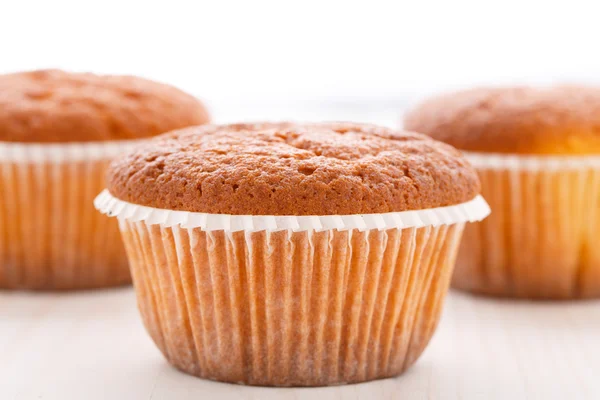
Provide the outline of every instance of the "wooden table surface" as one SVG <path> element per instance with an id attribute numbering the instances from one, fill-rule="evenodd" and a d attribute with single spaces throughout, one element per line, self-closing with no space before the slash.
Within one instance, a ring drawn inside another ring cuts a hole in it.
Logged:
<path id="1" fill-rule="evenodd" d="M 556 399 L 600 399 L 600 302 L 550 303 L 531 303 L 482 299 L 454 292 L 448 297 L 441 324 L 428 349 L 414 367 L 401 377 L 356 385 L 305 389 L 283 389 L 248 387 L 205 381 L 180 373 L 167 364 L 144 331 L 136 307 L 133 289 L 117 289 L 106 291 L 54 294 L 0 292 L 0 399 L 78 399 L 276 399 Z"/>

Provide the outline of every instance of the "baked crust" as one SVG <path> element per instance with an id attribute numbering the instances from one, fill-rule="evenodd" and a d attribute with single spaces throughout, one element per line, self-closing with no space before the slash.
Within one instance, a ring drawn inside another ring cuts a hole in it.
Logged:
<path id="1" fill-rule="evenodd" d="M 83 142 L 134 139 L 152 136 L 172 130 L 209 122 L 208 112 L 199 100 L 171 86 L 132 76 L 97 75 L 89 73 L 70 73 L 58 70 L 40 70 L 0 75 L 0 141 L 11 142 Z"/>
<path id="2" fill-rule="evenodd" d="M 442 95 L 427 100 L 419 106 L 406 114 L 404 121 L 404 128 L 425 134 L 463 150 L 478 152 L 569 155 L 574 154 L 600 154 L 600 88 L 577 86 L 556 86 L 548 88 L 516 87 L 504 88 L 481 88 Z"/>
<path id="3" fill-rule="evenodd" d="M 108 188 L 111 194 L 122 200 L 141 205 L 164 209 L 235 215 L 343 215 L 425 209 L 462 203 L 472 199 L 479 193 L 479 182 L 476 173 L 460 153 L 451 147 L 419 134 L 363 124 L 341 123 L 301 124 L 284 123 L 275 124 L 208 125 L 181 130 L 162 135 L 112 163 L 108 173 Z"/>

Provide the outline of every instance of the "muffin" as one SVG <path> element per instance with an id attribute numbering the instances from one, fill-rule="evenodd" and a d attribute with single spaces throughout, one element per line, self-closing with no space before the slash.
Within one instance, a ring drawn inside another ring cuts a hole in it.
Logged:
<path id="1" fill-rule="evenodd" d="M 421 135 L 361 124 L 333 123 L 325 124 L 263 124 L 196 127 L 167 134 L 113 162 L 108 171 L 108 189 L 95 200 L 98 210 L 118 218 L 131 266 L 141 315 L 149 334 L 169 362 L 182 371 L 204 378 L 255 385 L 284 386 L 314 386 L 366 381 L 400 374 L 418 358 L 436 329 L 465 221 L 481 219 L 490 211 L 480 195 L 477 174 L 455 149 Z"/>
<path id="2" fill-rule="evenodd" d="M 127 284 L 131 281 L 126 257 L 115 222 L 97 213 L 92 206 L 93 199 L 104 186 L 106 168 L 110 159 L 144 138 L 175 129 L 207 122 L 208 116 L 204 106 L 195 98 L 169 86 L 131 76 L 102 76 L 53 70 L 0 74 L 0 288 L 49 290 L 56 289 L 80 289 Z"/>
<path id="3" fill-rule="evenodd" d="M 600 297 L 600 246 L 596 245 L 600 230 L 600 89 L 590 87 L 559 86 L 547 88 L 515 87 L 511 88 L 485 88 L 444 95 L 425 102 L 405 116 L 404 127 L 424 133 L 463 150 L 478 171 L 482 184 L 482 192 L 493 210 L 491 217 L 480 223 L 467 227 L 453 280 L 453 287 L 482 294 L 537 299 L 566 299 Z"/>

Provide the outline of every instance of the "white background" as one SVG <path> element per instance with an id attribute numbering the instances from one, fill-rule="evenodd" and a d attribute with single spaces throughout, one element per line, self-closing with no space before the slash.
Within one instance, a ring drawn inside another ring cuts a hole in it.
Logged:
<path id="1" fill-rule="evenodd" d="M 478 298 L 455 292 L 448 295 L 441 322 L 433 339 L 417 363 L 400 377 L 361 384 L 318 388 L 262 388 L 220 383 L 199 379 L 179 372 L 169 365 L 145 332 L 138 314 L 132 289 L 111 289 L 92 293 L 32 294 L 0 292 L 0 400 L 319 400 L 596 400 L 600 399 L 600 347 L 597 342 L 600 329 L 600 302 L 534 303 Z"/>
<path id="2" fill-rule="evenodd" d="M 0 72 L 47 67 L 58 67 L 72 70 L 136 74 L 174 84 L 206 99 L 218 121 L 242 119 L 365 119 L 394 124 L 399 109 L 425 93 L 478 84 L 573 82 L 596 82 L 600 80 L 599 18 L 600 5 L 595 1 L 358 1 L 124 1 L 18 1 L 0 0 Z"/>
<path id="3" fill-rule="evenodd" d="M 56 67 L 78 71 L 133 74 L 171 83 L 204 99 L 218 121 L 281 119 L 306 120 L 364 120 L 394 125 L 403 109 L 426 93 L 479 84 L 578 82 L 600 83 L 600 4 L 596 1 L 372 1 L 156 1 L 46 1 L 0 0 L 0 73 L 25 69 Z M 131 288 L 87 294 L 0 293 L 0 399 L 176 399 L 225 398 L 348 399 L 369 398 L 410 399 L 599 399 L 600 345 L 600 302 L 524 303 L 474 298 L 456 293 L 450 295 L 440 327 L 423 357 L 407 375 L 394 379 L 336 388 L 275 390 L 219 384 L 189 377 L 170 368 L 145 334 L 137 313 Z"/>

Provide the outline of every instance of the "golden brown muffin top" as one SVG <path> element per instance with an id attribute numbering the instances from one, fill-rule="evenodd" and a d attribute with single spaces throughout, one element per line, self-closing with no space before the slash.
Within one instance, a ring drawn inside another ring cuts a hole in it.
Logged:
<path id="1" fill-rule="evenodd" d="M 471 200 L 479 193 L 479 181 L 473 169 L 456 149 L 419 134 L 363 124 L 341 123 L 295 124 L 288 123 L 262 124 L 210 125 L 194 127 L 159 136 L 145 145 L 114 161 L 108 170 L 108 188 L 113 196 L 132 203 L 163 209 L 220 214 L 245 215 L 341 215 L 393 212 L 424 209 L 457 204 Z"/>
<path id="2" fill-rule="evenodd" d="M 89 73 L 70 73 L 58 70 L 40 70 L 0 75 L 0 141 L 11 142 L 83 142 L 134 139 L 152 136 L 172 130 L 209 122 L 209 117 L 205 108 L 199 100 L 171 86 L 132 76 L 97 75 Z"/>
<path id="3" fill-rule="evenodd" d="M 600 88 L 577 86 L 557 86 L 549 88 L 516 87 L 508 88 L 482 88 L 442 95 L 428 100 L 407 114 L 404 121 L 405 128 L 429 135 L 435 139 L 445 142 L 463 150 L 479 152 L 530 154 L 600 154 Z"/>

